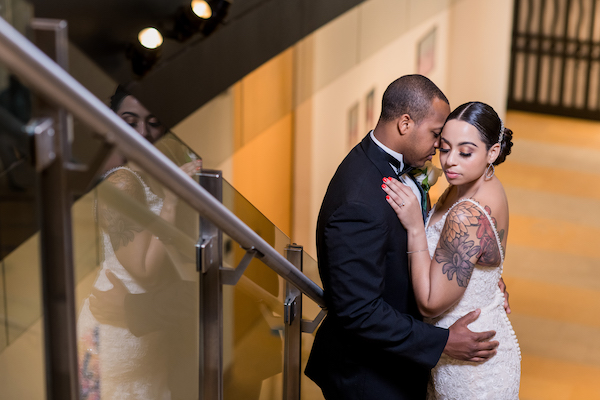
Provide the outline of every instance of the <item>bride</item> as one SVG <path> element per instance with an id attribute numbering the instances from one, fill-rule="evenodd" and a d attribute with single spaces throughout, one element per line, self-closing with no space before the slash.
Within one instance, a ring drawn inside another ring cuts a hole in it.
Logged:
<path id="1" fill-rule="evenodd" d="M 95 209 L 102 236 L 104 255 L 101 270 L 94 284 L 95 290 L 108 291 L 119 279 L 131 293 L 143 293 L 174 281 L 177 277 L 171 260 L 170 243 L 167 239 L 156 236 L 144 224 L 129 218 L 126 207 L 114 205 L 121 202 L 109 189 L 114 188 L 130 198 L 137 207 L 145 208 L 171 224 L 175 222 L 178 199 L 174 194 L 164 189 L 132 163 L 125 164 L 125 160 L 118 156 L 108 162 L 114 167 L 104 174 L 104 181 L 98 185 L 98 196 Z M 169 400 L 171 395 L 168 383 L 166 332 L 156 331 L 137 337 L 129 328 L 126 321 L 120 324 L 99 323 L 90 310 L 90 303 L 95 300 L 92 293 L 84 302 L 78 321 L 80 397 L 85 400 L 113 399 L 144 400 Z M 141 135 L 152 143 L 164 134 L 165 130 L 156 117 L 147 110 L 137 99 L 119 88 L 111 100 L 111 108 Z M 185 163 L 179 168 L 192 177 L 201 167 L 201 160 Z"/>
<path id="2" fill-rule="evenodd" d="M 505 400 L 518 399 L 521 355 L 516 337 L 504 308 L 504 297 L 498 285 L 502 272 L 509 224 L 508 203 L 502 184 L 494 174 L 496 166 L 504 161 L 512 146 L 512 132 L 505 127 L 495 111 L 485 103 L 471 102 L 460 106 L 449 115 L 443 128 L 439 152 L 441 165 L 450 185 L 430 212 L 424 227 L 419 203 L 410 189 L 394 179 L 384 178 L 386 198 L 408 232 L 408 251 L 412 282 L 419 309 L 428 322 L 446 329 L 459 318 L 478 307 L 481 311 L 480 317 L 468 327 L 473 331 L 496 330 L 495 340 L 500 342 L 496 355 L 484 363 L 458 361 L 443 355 L 433 370 L 428 391 L 428 399 L 492 399 Z"/>

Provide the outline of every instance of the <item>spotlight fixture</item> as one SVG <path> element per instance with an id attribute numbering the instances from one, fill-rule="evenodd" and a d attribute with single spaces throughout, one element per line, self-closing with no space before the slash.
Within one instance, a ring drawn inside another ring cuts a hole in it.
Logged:
<path id="1" fill-rule="evenodd" d="M 137 76 L 143 76 L 157 61 L 160 56 L 163 43 L 163 36 L 183 42 L 195 34 L 200 33 L 205 36 L 210 35 L 223 21 L 231 4 L 229 0 L 193 0 L 186 5 L 179 8 L 174 16 L 158 25 L 161 31 L 154 27 L 150 27 L 143 29 L 139 32 L 137 41 L 129 46 L 127 50 L 127 57 L 131 59 L 133 71 Z"/>
<path id="2" fill-rule="evenodd" d="M 206 36 L 213 32 L 218 25 L 223 20 L 227 13 L 230 3 L 224 0 L 193 0 L 187 5 L 180 7 L 175 15 L 172 28 L 166 30 L 168 36 L 179 41 L 185 41 L 193 35 L 199 32 Z"/>
<path id="3" fill-rule="evenodd" d="M 143 76 L 156 62 L 160 56 L 163 42 L 163 36 L 155 27 L 149 27 L 141 30 L 138 35 L 138 41 L 134 44 L 130 45 L 127 51 L 127 56 L 131 59 L 133 71 L 137 76 Z"/>
<path id="4" fill-rule="evenodd" d="M 141 45 L 149 49 L 155 49 L 162 45 L 163 41 L 162 35 L 156 28 L 152 27 L 148 27 L 140 31 L 138 35 L 138 39 Z"/>
<path id="5" fill-rule="evenodd" d="M 201 31 L 203 35 L 207 36 L 212 33 L 223 20 L 226 16 L 229 8 L 231 4 L 228 0 L 205 0 L 205 1 L 212 11 L 212 15 L 206 19 Z"/>
<path id="6" fill-rule="evenodd" d="M 191 5 L 192 10 L 195 15 L 200 18 L 205 20 L 210 18 L 212 15 L 212 9 L 208 3 L 204 0 L 192 0 Z"/>

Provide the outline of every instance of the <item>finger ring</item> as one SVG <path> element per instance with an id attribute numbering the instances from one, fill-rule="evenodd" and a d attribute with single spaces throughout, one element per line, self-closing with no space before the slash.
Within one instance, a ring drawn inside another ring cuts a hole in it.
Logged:
<path id="1" fill-rule="evenodd" d="M 400 203 L 400 207 L 403 207 L 405 204 L 404 200 L 401 205 Z"/>

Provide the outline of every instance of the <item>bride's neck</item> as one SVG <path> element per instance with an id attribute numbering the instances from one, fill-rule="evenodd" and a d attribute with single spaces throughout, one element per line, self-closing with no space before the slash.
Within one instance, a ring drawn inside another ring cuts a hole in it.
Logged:
<path id="1" fill-rule="evenodd" d="M 481 175 L 481 177 L 474 181 L 467 183 L 461 185 L 455 186 L 456 190 L 456 201 L 465 198 L 471 198 L 475 196 L 475 195 L 484 184 L 485 182 L 485 177 Z"/>

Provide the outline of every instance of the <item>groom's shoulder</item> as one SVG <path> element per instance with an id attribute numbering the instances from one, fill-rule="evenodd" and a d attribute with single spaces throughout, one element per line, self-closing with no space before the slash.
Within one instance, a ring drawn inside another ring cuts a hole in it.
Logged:
<path id="1" fill-rule="evenodd" d="M 378 194 L 382 194 L 380 200 L 384 201 L 385 195 L 381 188 L 381 175 L 377 169 L 372 163 L 366 162 L 360 157 L 353 159 L 355 157 L 349 157 L 341 163 L 329 184 L 324 201 L 338 204 L 349 203 L 358 203 L 371 204 L 377 200 Z"/>
<path id="2" fill-rule="evenodd" d="M 377 175 L 377 169 L 360 145 L 358 145 L 349 152 L 339 165 L 334 176 L 334 177 L 338 176 L 342 178 L 349 176 L 354 179 L 365 176 L 373 175 Z"/>

